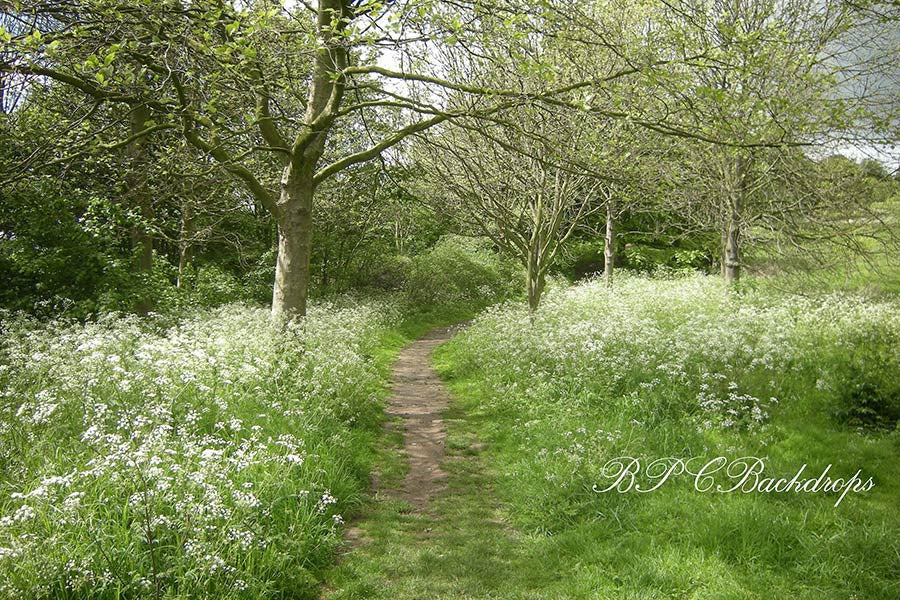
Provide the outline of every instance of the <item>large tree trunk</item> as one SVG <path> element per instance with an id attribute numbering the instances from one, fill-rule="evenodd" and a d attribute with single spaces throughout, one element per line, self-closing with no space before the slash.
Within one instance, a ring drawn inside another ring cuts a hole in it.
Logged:
<path id="1" fill-rule="evenodd" d="M 610 196 L 606 203 L 606 230 L 604 244 L 604 278 L 605 282 L 608 287 L 612 286 L 613 273 L 615 260 L 615 228 L 614 215 L 615 207 L 613 198 Z"/>
<path id="2" fill-rule="evenodd" d="M 302 316 L 306 314 L 310 276 L 310 262 L 312 243 L 312 213 L 314 186 L 311 170 L 296 169 L 289 165 L 285 169 L 276 218 L 278 222 L 278 249 L 272 305 L 272 314 L 278 316 Z"/>
<path id="3" fill-rule="evenodd" d="M 314 179 L 317 165 L 324 151 L 326 138 L 333 123 L 344 92 L 344 80 L 339 75 L 348 63 L 348 52 L 340 38 L 351 12 L 350 4 L 342 0 L 320 0 L 317 17 L 317 34 L 320 44 L 317 50 L 304 118 L 304 129 L 295 141 L 291 154 L 284 167 L 279 198 L 274 212 L 279 227 L 277 260 L 271 314 L 290 318 L 306 314 L 310 277 L 310 264 L 312 241 L 313 200 L 316 184 Z"/>
<path id="4" fill-rule="evenodd" d="M 724 254 L 724 275 L 726 283 L 730 285 L 734 284 L 740 279 L 741 271 L 741 223 L 744 198 L 744 190 L 745 166 L 743 158 L 738 156 L 734 161 L 729 171 L 727 212 L 723 234 L 725 243 Z"/>
<path id="5" fill-rule="evenodd" d="M 739 223 L 733 216 L 729 220 L 727 231 L 727 243 L 725 251 L 725 265 L 724 274 L 726 283 L 730 285 L 735 283 L 740 279 L 741 271 L 740 229 Z"/>

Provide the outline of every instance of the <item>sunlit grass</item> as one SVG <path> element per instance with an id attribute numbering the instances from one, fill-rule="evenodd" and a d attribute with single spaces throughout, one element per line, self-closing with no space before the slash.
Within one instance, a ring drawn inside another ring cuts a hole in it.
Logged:
<path id="1" fill-rule="evenodd" d="M 553 558 L 532 568 L 565 574 L 566 585 L 548 587 L 540 597 L 605 598 L 894 598 L 898 593 L 900 523 L 893 508 L 900 490 L 894 476 L 898 471 L 898 432 L 848 422 L 844 408 L 861 377 L 877 382 L 865 389 L 890 396 L 884 402 L 896 402 L 896 387 L 882 369 L 897 373 L 897 304 L 836 296 L 812 300 L 757 293 L 731 294 L 710 277 L 674 281 L 624 280 L 612 293 L 594 283 L 552 296 L 532 328 L 519 305 L 490 311 L 439 353 L 438 366 L 452 381 L 460 405 L 477 423 L 498 479 L 497 488 L 509 523 Z M 860 469 L 877 484 L 870 492 L 849 495 L 837 508 L 835 494 L 701 494 L 685 479 L 647 494 L 597 494 L 591 486 L 601 481 L 600 466 L 619 455 L 646 457 L 759 456 L 768 459 L 767 473 L 789 477 L 805 462 L 816 475 L 828 464 L 844 478 Z M 885 348 L 877 360 L 857 360 L 859 344 Z"/>
<path id="2" fill-rule="evenodd" d="M 398 309 L 389 303 L 370 303 L 353 307 L 324 304 L 314 308 L 307 319 L 293 325 L 271 321 L 267 310 L 234 305 L 190 316 L 171 326 L 114 315 L 88 325 L 7 320 L 3 349 L 0 442 L 0 507 L 0 596 L 12 598 L 231 597 L 315 597 L 318 572 L 331 561 L 332 549 L 342 536 L 342 515 L 356 505 L 367 483 L 381 414 L 386 366 L 402 340 L 388 334 L 400 323 Z"/>

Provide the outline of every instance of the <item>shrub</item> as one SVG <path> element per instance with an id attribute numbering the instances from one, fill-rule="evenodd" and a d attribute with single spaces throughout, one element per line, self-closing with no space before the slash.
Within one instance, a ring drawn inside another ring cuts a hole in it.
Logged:
<path id="1" fill-rule="evenodd" d="M 521 293 L 524 288 L 524 275 L 516 264 L 493 251 L 485 240 L 455 236 L 444 236 L 433 248 L 412 259 L 404 289 L 407 297 L 414 306 L 427 306 L 442 305 L 446 306 L 465 305 L 479 307 Z"/>
<path id="2" fill-rule="evenodd" d="M 864 322 L 858 329 L 850 332 L 839 341 L 838 351 L 830 358 L 834 368 L 832 388 L 837 402 L 836 416 L 842 421 L 854 426 L 894 429 L 900 421 L 900 332 Z"/>

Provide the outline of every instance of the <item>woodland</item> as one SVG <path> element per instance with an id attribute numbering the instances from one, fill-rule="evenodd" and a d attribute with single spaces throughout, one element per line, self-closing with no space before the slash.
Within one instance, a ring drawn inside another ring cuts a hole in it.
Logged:
<path id="1" fill-rule="evenodd" d="M 896 598 L 900 593 L 900 481 L 900 228 L 900 5 L 874 0 L 0 0 L 0 598 Z M 597 493 L 610 459 L 718 456 L 763 456 L 770 471 L 789 478 L 801 466 L 872 479 L 864 493 L 702 495 L 686 479 L 651 493 Z M 404 376 L 421 382 L 439 428 L 422 433 L 402 406 Z M 427 433 L 440 450 L 426 464 L 439 483 L 420 481 L 410 440 Z M 439 327 L 452 340 L 420 350 Z M 435 483 L 424 506 L 410 487 Z"/>

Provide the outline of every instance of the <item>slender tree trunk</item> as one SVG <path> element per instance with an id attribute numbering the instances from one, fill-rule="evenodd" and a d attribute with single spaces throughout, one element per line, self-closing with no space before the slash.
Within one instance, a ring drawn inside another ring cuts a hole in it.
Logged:
<path id="1" fill-rule="evenodd" d="M 613 198 L 610 196 L 606 203 L 606 231 L 604 243 L 604 279 L 607 287 L 612 287 L 614 265 L 615 261 L 615 225 L 614 218 L 615 206 Z"/>
<path id="2" fill-rule="evenodd" d="M 278 222 L 278 248 L 272 306 L 272 314 L 278 316 L 305 316 L 307 306 L 310 275 L 310 262 L 312 243 L 312 212 L 314 189 L 312 169 L 299 169 L 289 165 L 285 168 L 276 218 Z"/>
<path id="3" fill-rule="evenodd" d="M 320 274 L 321 285 L 323 289 L 327 289 L 330 283 L 329 270 L 329 251 L 327 245 L 325 245 L 322 254 Z"/>
<path id="4" fill-rule="evenodd" d="M 726 276 L 726 268 L 728 240 L 728 217 L 727 219 L 728 206 L 725 202 L 722 208 L 722 217 L 720 225 L 721 238 L 720 243 L 720 274 L 724 279 Z"/>
<path id="5" fill-rule="evenodd" d="M 735 283 L 740 279 L 741 271 L 740 229 L 735 220 L 730 219 L 727 234 L 728 240 L 727 240 L 725 264 L 725 280 L 729 285 Z"/>
<path id="6" fill-rule="evenodd" d="M 394 238 L 396 253 L 399 254 L 403 254 L 404 250 L 404 242 L 402 234 L 402 227 L 399 219 L 396 219 L 394 223 Z"/>
<path id="7" fill-rule="evenodd" d="M 186 268 L 190 265 L 193 257 L 193 246 L 192 239 L 194 234 L 193 221 L 193 210 L 189 203 L 185 202 L 183 206 L 182 211 L 181 226 L 179 244 L 179 255 L 178 274 L 176 286 L 180 290 L 185 284 L 184 277 Z"/>
<path id="8" fill-rule="evenodd" d="M 151 198 L 147 194 L 145 160 L 145 139 L 141 138 L 131 143 L 129 151 L 131 177 L 127 183 L 129 199 L 132 207 L 137 209 L 143 221 L 148 224 L 154 217 Z M 131 231 L 131 243 L 135 256 L 134 271 L 140 274 L 152 272 L 153 262 L 153 238 L 143 223 L 133 227 Z M 149 110 L 142 104 L 132 110 L 130 117 L 130 128 L 133 136 L 145 129 L 145 124 L 150 118 Z M 141 290 L 135 305 L 136 312 L 143 315 L 148 314 L 154 305 L 148 290 Z"/>
<path id="9" fill-rule="evenodd" d="M 532 320 L 539 305 L 546 282 L 545 273 L 533 264 L 529 264 L 526 275 L 527 279 L 527 291 L 529 310 Z"/>
<path id="10" fill-rule="evenodd" d="M 532 230 L 529 242 L 529 251 L 526 272 L 527 282 L 526 280 L 529 309 L 532 321 L 540 301 L 544 285 L 544 275 L 542 250 L 544 246 L 543 240 L 544 214 L 544 191 L 540 188 L 531 201 L 532 225 Z M 539 182 L 543 184 L 547 174 L 540 168 L 539 173 Z"/>
<path id="11" fill-rule="evenodd" d="M 728 184 L 728 197 L 727 212 L 723 234 L 725 240 L 724 271 L 725 281 L 730 285 L 734 284 L 740 279 L 741 271 L 741 222 L 744 199 L 744 157 L 737 156 L 730 170 L 730 180 Z"/>

